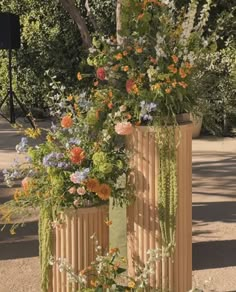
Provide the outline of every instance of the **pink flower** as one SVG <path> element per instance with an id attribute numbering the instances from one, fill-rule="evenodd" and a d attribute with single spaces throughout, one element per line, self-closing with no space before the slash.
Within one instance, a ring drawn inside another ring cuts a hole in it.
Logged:
<path id="1" fill-rule="evenodd" d="M 83 195 L 87 192 L 86 191 L 84 187 L 81 187 L 77 188 L 77 192 L 79 195 Z"/>
<path id="2" fill-rule="evenodd" d="M 127 93 L 131 93 L 135 84 L 135 83 L 132 79 L 128 79 L 126 82 L 126 89 Z"/>
<path id="3" fill-rule="evenodd" d="M 67 191 L 71 194 L 75 194 L 76 192 L 76 187 L 72 187 Z"/>
<path id="4" fill-rule="evenodd" d="M 122 122 L 115 125 L 115 132 L 120 135 L 130 135 L 133 131 L 133 127 L 131 123 L 129 122 Z"/>
<path id="5" fill-rule="evenodd" d="M 101 80 L 105 80 L 106 77 L 106 73 L 104 68 L 103 67 L 99 67 L 96 72 L 97 78 Z"/>

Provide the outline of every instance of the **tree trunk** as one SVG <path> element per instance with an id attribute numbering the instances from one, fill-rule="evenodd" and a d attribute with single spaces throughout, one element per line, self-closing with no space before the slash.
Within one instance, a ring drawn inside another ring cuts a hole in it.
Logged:
<path id="1" fill-rule="evenodd" d="M 117 41 L 118 45 L 122 45 L 123 43 L 123 37 L 120 35 L 122 28 L 121 14 L 122 8 L 122 0 L 117 0 L 116 13 L 116 27 Z"/>
<path id="2" fill-rule="evenodd" d="M 91 47 L 92 43 L 91 44 L 91 39 L 89 31 L 86 24 L 85 20 L 82 16 L 80 12 L 78 7 L 75 4 L 74 0 L 59 0 L 65 10 L 69 13 L 70 17 L 74 20 L 78 27 L 80 32 L 84 47 L 87 48 Z"/>

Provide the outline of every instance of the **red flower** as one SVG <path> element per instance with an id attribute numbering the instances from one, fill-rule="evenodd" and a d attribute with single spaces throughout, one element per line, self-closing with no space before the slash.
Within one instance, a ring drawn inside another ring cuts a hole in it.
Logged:
<path id="1" fill-rule="evenodd" d="M 101 80 L 105 80 L 106 74 L 105 69 L 103 67 L 99 67 L 101 68 L 98 68 L 96 72 L 97 78 Z"/>
<path id="2" fill-rule="evenodd" d="M 126 82 L 126 89 L 127 93 L 131 93 L 132 92 L 134 85 L 135 87 L 135 83 L 132 79 L 128 79 Z"/>
<path id="3" fill-rule="evenodd" d="M 71 162 L 76 164 L 80 164 L 85 158 L 85 154 L 83 149 L 79 147 L 75 147 L 71 149 L 70 154 L 71 155 L 70 158 Z"/>

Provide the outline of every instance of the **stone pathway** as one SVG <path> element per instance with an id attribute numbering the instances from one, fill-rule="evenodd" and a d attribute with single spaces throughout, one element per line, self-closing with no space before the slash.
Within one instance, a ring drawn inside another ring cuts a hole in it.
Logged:
<path id="1" fill-rule="evenodd" d="M 193 140 L 193 285 L 200 288 L 205 288 L 204 291 L 231 292 L 236 291 L 236 139 L 228 138 L 222 139 L 210 138 L 212 139 L 204 138 L 205 139 Z M 38 251 L 37 228 L 37 213 L 28 220 L 25 228 L 20 228 L 14 236 L 10 235 L 7 228 L 0 235 L 0 292 L 39 292 L 39 268 Z M 20 140 L 20 135 L 13 129 L 4 120 L 0 119 L 0 169 L 8 167 L 16 156 L 15 146 Z M 9 199 L 13 195 L 13 190 L 6 188 L 3 182 L 2 174 L 0 174 L 0 204 Z"/>

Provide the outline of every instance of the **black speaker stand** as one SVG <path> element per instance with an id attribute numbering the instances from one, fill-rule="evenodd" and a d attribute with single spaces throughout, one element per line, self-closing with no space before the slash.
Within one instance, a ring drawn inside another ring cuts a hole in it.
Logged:
<path id="1" fill-rule="evenodd" d="M 12 81 L 12 49 L 9 49 L 8 52 L 9 62 L 8 66 L 9 86 L 8 91 L 6 95 L 0 104 L 0 109 L 7 100 L 9 99 L 10 116 L 10 120 L 5 116 L 1 113 L 0 114 L 5 119 L 12 124 L 15 124 L 16 120 L 14 104 L 14 100 L 17 102 L 25 116 L 28 120 L 33 128 L 36 128 L 32 115 L 32 113 L 26 110 L 25 106 L 22 103 L 13 90 Z"/>

